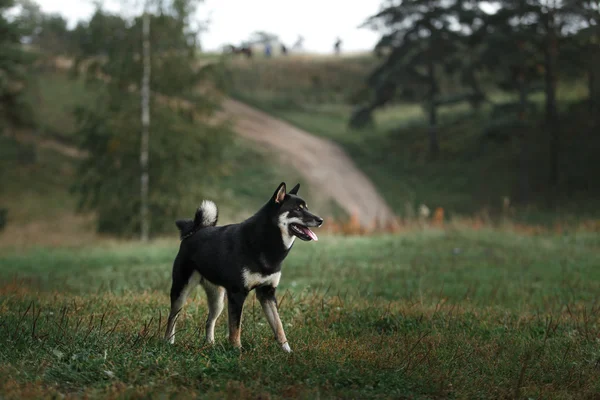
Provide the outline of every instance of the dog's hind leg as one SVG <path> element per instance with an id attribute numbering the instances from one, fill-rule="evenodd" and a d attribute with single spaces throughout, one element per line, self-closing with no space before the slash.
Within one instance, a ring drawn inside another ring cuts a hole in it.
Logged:
<path id="1" fill-rule="evenodd" d="M 213 284 L 205 279 L 201 279 L 201 284 L 205 291 L 207 296 L 208 306 L 209 309 L 206 324 L 206 341 L 209 343 L 214 343 L 214 331 L 216 322 L 223 310 L 224 306 L 225 293 L 225 288 Z"/>
<path id="2" fill-rule="evenodd" d="M 247 296 L 247 291 L 244 290 L 236 292 L 227 291 L 229 322 L 229 340 L 232 345 L 237 348 L 241 348 L 241 323 L 244 303 Z"/>
<path id="3" fill-rule="evenodd" d="M 191 290 L 197 286 L 200 281 L 200 275 L 195 271 L 186 279 L 173 279 L 170 295 L 171 301 L 171 306 L 170 313 L 168 318 L 167 327 L 165 335 L 165 340 L 166 340 L 173 344 L 175 340 L 175 330 L 176 320 Z"/>
<path id="4" fill-rule="evenodd" d="M 275 338 L 285 352 L 291 352 L 291 349 L 289 345 L 278 313 L 276 295 L 275 297 L 276 288 L 272 286 L 263 286 L 256 289 L 257 297 L 261 305 L 267 319 L 274 333 Z"/>

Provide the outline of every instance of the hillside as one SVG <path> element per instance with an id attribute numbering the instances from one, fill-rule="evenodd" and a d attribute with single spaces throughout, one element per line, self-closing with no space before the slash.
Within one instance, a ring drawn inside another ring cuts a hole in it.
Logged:
<path id="1" fill-rule="evenodd" d="M 348 123 L 354 103 L 363 89 L 366 77 L 377 61 L 367 57 L 350 58 L 302 59 L 238 60 L 230 64 L 231 88 L 234 97 L 306 130 L 339 143 L 370 178 L 397 214 L 410 217 L 421 203 L 432 209 L 442 207 L 448 215 L 493 214 L 501 210 L 507 198 L 514 207 L 510 212 L 523 221 L 538 223 L 598 216 L 596 204 L 590 204 L 588 197 L 600 165 L 594 151 L 600 144 L 593 133 L 594 123 L 581 100 L 585 88 L 577 82 L 562 82 L 558 88 L 558 97 L 564 121 L 560 187 L 553 189 L 548 187 L 547 166 L 548 162 L 547 135 L 541 126 L 527 133 L 527 142 L 530 149 L 527 174 L 531 188 L 527 205 L 517 205 L 519 178 L 522 172 L 519 162 L 521 139 L 509 131 L 497 140 L 485 140 L 483 132 L 491 126 L 490 117 L 494 105 L 513 100 L 509 95 L 495 91 L 491 92 L 490 100 L 480 111 L 472 111 L 467 104 L 458 103 L 441 109 L 439 135 L 442 155 L 436 160 L 429 160 L 427 129 L 424 112 L 419 104 L 395 104 L 375 112 L 375 125 L 362 130 L 349 130 Z M 543 111 L 543 96 L 533 95 L 536 110 L 534 117 L 540 116 Z"/>
<path id="2" fill-rule="evenodd" d="M 442 111 L 440 137 L 442 150 L 440 158 L 432 161 L 427 158 L 427 137 L 421 107 L 416 104 L 404 104 L 387 107 L 375 114 L 375 126 L 361 131 L 349 130 L 348 123 L 353 96 L 361 90 L 366 75 L 376 62 L 373 58 L 363 57 L 282 58 L 255 60 L 233 59 L 228 64 L 229 90 L 234 97 L 307 131 L 339 144 L 372 182 L 396 215 L 409 218 L 415 216 L 420 204 L 426 204 L 431 210 L 442 206 L 446 217 L 460 215 L 493 217 L 508 197 L 513 205 L 518 183 L 518 141 L 482 142 L 482 132 L 488 122 L 490 106 L 474 114 L 462 103 Z M 37 74 L 28 96 L 36 111 L 35 129 L 25 129 L 1 138 L 0 206 L 8 209 L 9 222 L 0 242 L 7 244 L 26 243 L 34 238 L 42 243 L 76 243 L 97 238 L 93 231 L 93 216 L 76 214 L 77 200 L 70 192 L 77 163 L 81 156 L 75 149 L 73 107 L 92 98 L 93 94 L 83 81 L 71 79 L 64 71 L 45 70 Z M 589 200 L 589 190 L 594 190 L 590 180 L 600 170 L 594 150 L 600 146 L 576 101 L 581 96 L 581 88 L 561 84 L 559 92 L 563 111 L 569 110 L 567 123 L 574 127 L 568 137 L 563 160 L 563 184 L 574 188 L 572 195 L 551 198 L 546 186 L 544 145 L 543 130 L 530 133 L 530 140 L 534 148 L 531 163 L 532 201 L 526 206 L 512 206 L 511 215 L 521 221 L 546 224 L 599 217 L 596 204 Z M 226 155 L 227 171 L 218 181 L 206 183 L 201 192 L 216 200 L 221 208 L 223 222 L 233 221 L 248 215 L 264 201 L 264 197 L 283 177 L 286 181 L 303 180 L 304 194 L 325 215 L 344 217 L 349 212 L 326 200 L 312 184 L 305 185 L 298 166 L 239 136 Z M 183 217 L 193 211 L 198 199 L 192 194 L 181 202 Z M 340 203 L 351 194 L 337 199 Z M 537 98 L 539 110 L 542 98 Z"/>
<path id="3" fill-rule="evenodd" d="M 279 162 L 294 168 L 313 189 L 313 196 L 319 201 L 316 208 L 323 212 L 323 201 L 328 201 L 341 209 L 348 215 L 353 215 L 364 228 L 375 226 L 383 227 L 392 225 L 396 217 L 365 174 L 358 169 L 342 148 L 332 141 L 314 135 L 235 100 L 227 99 L 223 103 L 224 114 L 233 124 L 233 129 L 238 135 L 264 145 Z"/>
<path id="4" fill-rule="evenodd" d="M 8 209 L 8 221 L 5 229 L 0 234 L 0 245 L 18 245 L 33 242 L 40 244 L 78 244 L 98 238 L 94 231 L 94 215 L 77 214 L 77 197 L 71 193 L 77 162 L 84 156 L 76 149 L 75 122 L 73 112 L 75 105 L 92 100 L 95 92 L 81 80 L 71 79 L 64 71 L 46 69 L 35 75 L 27 97 L 36 111 L 32 129 L 23 129 L 0 137 L 0 208 Z M 199 201 L 198 194 L 213 199 L 220 206 L 221 222 L 232 222 L 248 216 L 262 204 L 282 179 L 292 182 L 301 179 L 294 169 L 269 157 L 266 150 L 243 138 L 236 137 L 224 156 L 226 168 L 219 178 L 207 182 L 181 201 L 182 217 L 192 215 Z M 308 199 L 312 199 L 310 185 L 304 185 Z M 176 235 L 174 224 L 172 233 Z"/>

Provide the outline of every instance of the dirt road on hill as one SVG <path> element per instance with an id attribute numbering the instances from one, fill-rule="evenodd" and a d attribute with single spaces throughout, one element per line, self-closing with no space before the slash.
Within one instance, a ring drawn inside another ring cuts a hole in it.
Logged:
<path id="1" fill-rule="evenodd" d="M 223 110 L 218 117 L 232 121 L 236 133 L 243 137 L 264 145 L 280 157 L 283 162 L 291 163 L 300 175 L 304 176 L 312 187 L 316 188 L 325 199 L 331 199 L 350 215 L 356 215 L 362 227 L 369 227 L 376 221 L 382 225 L 392 222 L 395 216 L 367 176 L 359 170 L 340 146 L 326 139 L 315 136 L 292 125 L 273 117 L 266 113 L 232 99 L 225 98 L 222 104 Z M 43 144 L 71 157 L 81 158 L 87 156 L 75 148 L 49 140 L 44 140 Z M 173 107 L 190 108 L 193 104 L 184 100 L 158 95 L 156 99 Z M 57 58 L 54 62 L 56 69 L 67 70 L 72 64 L 72 60 Z"/>
<path id="2" fill-rule="evenodd" d="M 291 163 L 295 168 L 309 183 L 327 197 L 334 201 L 350 215 L 355 214 L 362 226 L 370 226 L 375 220 L 384 225 L 396 217 L 367 176 L 358 169 L 340 146 L 326 139 L 320 138 L 273 117 L 268 114 L 232 99 L 225 99 L 222 105 L 225 117 L 232 121 L 235 132 L 241 136 L 264 145 L 278 155 L 286 162 Z"/>

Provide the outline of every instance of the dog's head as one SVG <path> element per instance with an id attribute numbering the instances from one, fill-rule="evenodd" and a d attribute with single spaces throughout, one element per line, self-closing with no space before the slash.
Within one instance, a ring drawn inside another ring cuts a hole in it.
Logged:
<path id="1" fill-rule="evenodd" d="M 318 240 L 317 236 L 309 227 L 320 227 L 323 223 L 323 219 L 309 211 L 306 202 L 297 194 L 300 186 L 298 183 L 289 193 L 286 193 L 286 184 L 282 182 L 273 195 L 271 201 L 273 212 L 273 220 L 279 227 L 284 237 L 291 237 L 295 236 L 304 241 Z"/>

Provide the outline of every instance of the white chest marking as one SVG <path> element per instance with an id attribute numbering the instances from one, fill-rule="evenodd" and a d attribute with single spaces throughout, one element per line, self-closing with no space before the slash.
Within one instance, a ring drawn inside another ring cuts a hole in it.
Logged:
<path id="1" fill-rule="evenodd" d="M 284 245 L 286 249 L 290 249 L 294 242 L 296 237 L 289 233 L 289 223 L 294 222 L 293 219 L 289 219 L 288 216 L 289 212 L 284 212 L 279 216 L 278 221 L 278 225 L 280 229 L 282 236 L 282 240 Z"/>
<path id="2" fill-rule="evenodd" d="M 265 275 L 247 270 L 248 269 L 243 269 L 243 276 L 244 284 L 245 288 L 249 290 L 255 287 L 263 285 L 269 285 L 275 287 L 277 287 L 279 283 L 281 275 L 281 272 L 274 273 L 269 275 Z"/>

